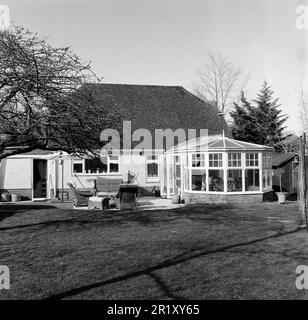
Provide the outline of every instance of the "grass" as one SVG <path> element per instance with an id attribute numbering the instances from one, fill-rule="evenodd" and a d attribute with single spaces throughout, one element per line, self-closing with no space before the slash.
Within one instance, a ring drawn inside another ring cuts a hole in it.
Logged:
<path id="1" fill-rule="evenodd" d="M 0 265 L 9 265 L 11 277 L 11 290 L 0 290 L 0 299 L 201 299 L 308 299 L 308 291 L 295 289 L 295 268 L 301 264 L 308 265 L 307 232 L 297 228 L 297 204 L 280 205 L 276 203 L 266 203 L 254 205 L 214 205 L 188 206 L 177 209 L 135 212 L 102 213 L 98 211 L 91 211 L 62 209 L 53 204 L 34 204 L 20 205 L 4 204 L 0 205 Z"/>

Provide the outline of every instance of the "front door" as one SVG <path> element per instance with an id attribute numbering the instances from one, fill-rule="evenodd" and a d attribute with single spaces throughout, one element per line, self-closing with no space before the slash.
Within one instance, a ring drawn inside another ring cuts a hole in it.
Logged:
<path id="1" fill-rule="evenodd" d="M 47 160 L 35 159 L 33 161 L 33 198 L 46 198 L 47 196 Z"/>

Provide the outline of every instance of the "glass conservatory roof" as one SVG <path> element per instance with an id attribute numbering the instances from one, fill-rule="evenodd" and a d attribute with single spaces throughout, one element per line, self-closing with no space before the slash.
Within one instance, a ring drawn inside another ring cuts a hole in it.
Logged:
<path id="1" fill-rule="evenodd" d="M 212 151 L 236 151 L 240 152 L 251 151 L 270 151 L 268 152 L 274 151 L 272 147 L 250 143 L 233 139 L 218 135 L 214 136 L 202 137 L 195 138 L 179 144 L 167 150 L 166 153 L 179 153 L 196 151 L 200 152 L 205 151 L 207 152 Z"/>

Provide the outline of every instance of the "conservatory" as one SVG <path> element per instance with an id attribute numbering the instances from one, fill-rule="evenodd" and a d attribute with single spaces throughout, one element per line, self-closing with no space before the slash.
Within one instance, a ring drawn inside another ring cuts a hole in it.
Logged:
<path id="1" fill-rule="evenodd" d="M 164 156 L 163 175 L 163 179 L 161 179 L 161 194 L 169 198 L 175 195 L 179 195 L 187 203 L 227 203 L 250 202 L 259 202 L 272 194 L 272 148 L 267 146 L 259 145 L 240 141 L 221 136 L 212 136 L 205 139 L 207 140 L 194 139 L 178 145 L 166 151 Z"/>

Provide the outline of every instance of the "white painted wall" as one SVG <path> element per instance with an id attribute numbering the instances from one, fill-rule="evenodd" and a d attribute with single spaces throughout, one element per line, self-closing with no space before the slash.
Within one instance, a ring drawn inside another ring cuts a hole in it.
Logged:
<path id="1" fill-rule="evenodd" d="M 74 174 L 72 168 L 73 160 L 68 156 L 64 158 L 63 163 L 63 182 L 64 188 L 67 188 L 67 183 L 70 182 L 77 188 L 94 188 L 94 180 L 99 176 L 104 177 L 108 177 L 121 178 L 125 182 L 128 178 L 128 172 L 129 170 L 134 173 L 138 177 L 136 183 L 142 186 L 151 186 L 155 185 L 159 186 L 163 171 L 162 161 L 160 161 L 159 168 L 159 178 L 155 180 L 147 179 L 146 174 L 146 159 L 145 155 L 133 154 L 135 155 L 127 154 L 121 154 L 120 159 L 120 174 Z M 62 188 L 62 168 L 61 164 L 58 165 L 57 184 L 57 188 Z M 162 154 L 159 159 L 162 160 Z"/>
<path id="2" fill-rule="evenodd" d="M 158 157 L 160 158 L 159 168 L 159 179 L 149 180 L 146 176 L 146 156 L 138 154 L 121 154 L 120 159 L 120 174 L 99 174 L 74 174 L 72 168 L 73 161 L 70 156 L 65 155 L 63 158 L 63 185 L 64 189 L 68 188 L 67 183 L 70 182 L 77 188 L 94 188 L 94 179 L 99 176 L 108 177 L 115 177 L 123 179 L 124 183 L 128 178 L 128 169 L 136 175 L 137 175 L 137 181 L 135 182 L 141 186 L 149 186 L 160 185 L 160 180 L 163 174 L 162 155 Z M 0 163 L 0 189 L 32 189 L 32 162 L 34 157 L 26 158 L 28 157 L 18 158 L 16 157 L 3 159 Z M 51 190 L 62 189 L 62 166 L 57 158 L 48 159 L 47 166 L 47 193 L 48 197 L 52 197 Z"/>
<path id="3" fill-rule="evenodd" d="M 162 176 L 162 168 L 163 170 L 162 161 L 162 156 L 159 156 L 159 175 L 158 179 L 152 178 L 147 178 L 146 173 L 146 155 L 132 154 L 134 155 L 131 155 L 125 154 L 121 156 L 121 165 L 120 169 L 123 175 L 123 179 L 127 181 L 128 171 L 131 171 L 136 177 L 137 175 L 137 183 L 142 186 L 151 186 L 155 185 L 159 186 L 160 184 L 160 180 Z"/>
<path id="4" fill-rule="evenodd" d="M 0 189 L 28 189 L 32 188 L 32 159 L 12 159 L 8 158 L 4 159 L 0 162 Z"/>

